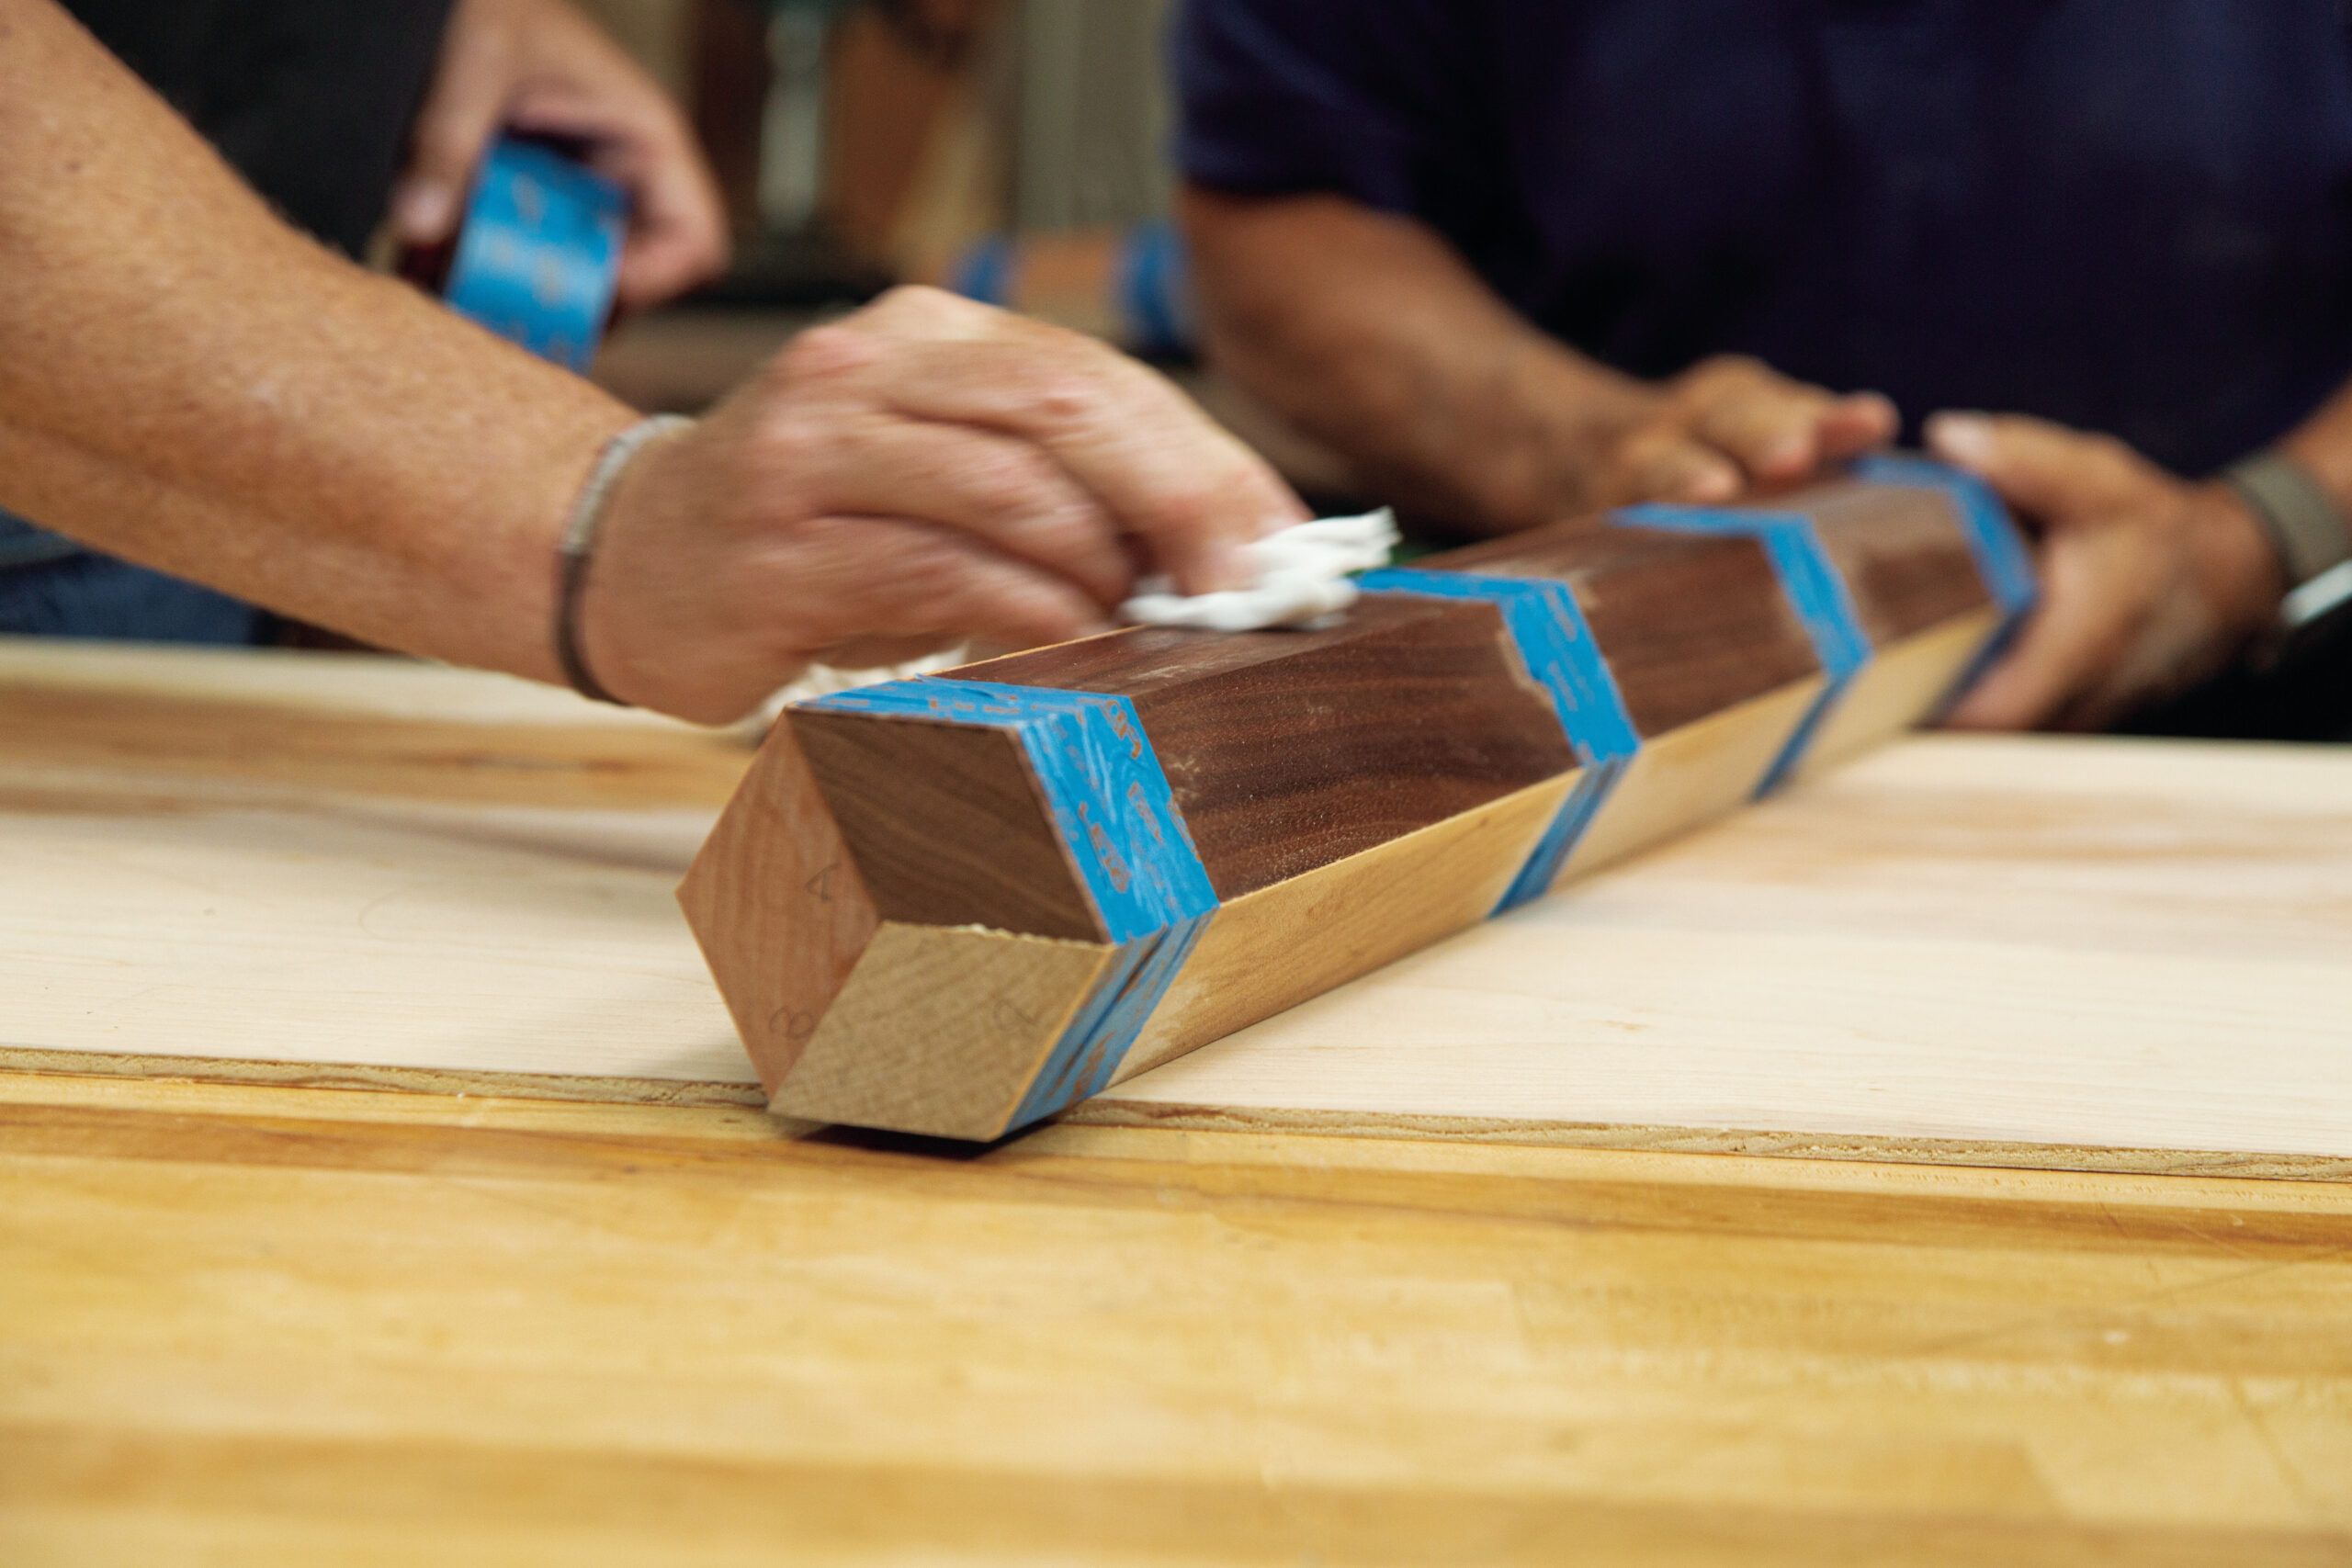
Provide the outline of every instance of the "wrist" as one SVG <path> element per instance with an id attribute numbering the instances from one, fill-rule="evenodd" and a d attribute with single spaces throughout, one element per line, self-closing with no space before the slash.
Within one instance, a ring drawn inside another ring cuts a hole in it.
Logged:
<path id="1" fill-rule="evenodd" d="M 585 697 L 619 705 L 634 704 L 639 674 L 612 637 L 610 607 L 616 567 L 608 558 L 604 564 L 602 583 L 597 582 L 598 547 L 611 513 L 637 504 L 649 484 L 662 489 L 659 477 L 649 472 L 694 423 L 679 415 L 660 415 L 639 420 L 606 440 L 572 502 L 552 558 L 556 588 L 548 623 L 548 646 L 562 682 Z M 592 585 L 601 615 L 592 618 L 589 612 Z"/>
<path id="2" fill-rule="evenodd" d="M 2190 549 L 2196 578 L 2232 647 L 2242 648 L 2267 631 L 2276 620 L 2281 601 L 2291 585 L 2271 530 L 2243 492 L 2225 480 L 2186 486 Z"/>

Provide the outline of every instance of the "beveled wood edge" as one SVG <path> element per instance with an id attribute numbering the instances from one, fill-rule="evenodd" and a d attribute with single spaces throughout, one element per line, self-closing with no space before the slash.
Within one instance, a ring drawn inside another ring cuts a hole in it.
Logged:
<path id="1" fill-rule="evenodd" d="M 389 1090 L 450 1096 L 478 1094 L 519 1099 L 671 1106 L 767 1106 L 769 1097 L 755 1080 L 724 1081 L 526 1073 L 509 1070 L 419 1067 L 231 1057 L 80 1051 L 0 1044 L 0 1072 L 316 1089 Z"/>
<path id="2" fill-rule="evenodd" d="M 1122 1100 L 1115 1088 L 1057 1115 L 1055 1124 L 1382 1139 L 1416 1138 L 1499 1145 L 1863 1162 L 2146 1175 L 2177 1175 L 2309 1182 L 2352 1182 L 2352 1157 L 2292 1154 L 2073 1145 L 1998 1140 L 1794 1132 L 1680 1125 L 1486 1118 L 1335 1110 L 1212 1106 Z"/>

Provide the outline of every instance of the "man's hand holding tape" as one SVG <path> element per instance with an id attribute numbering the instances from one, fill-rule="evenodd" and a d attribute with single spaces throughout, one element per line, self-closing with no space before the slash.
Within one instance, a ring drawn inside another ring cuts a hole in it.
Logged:
<path id="1" fill-rule="evenodd" d="M 98 547 L 390 648 L 557 681 L 558 543 L 601 456 L 639 416 L 587 383 L 498 341 L 408 288 L 345 263 L 279 222 L 187 127 L 51 0 L 0 0 L 0 503 Z M 977 635 L 1042 642 L 1094 629 L 1147 566 L 1168 570 L 1188 592 L 1236 585 L 1238 545 L 1305 513 L 1279 479 L 1156 375 L 1091 342 L 931 292 L 907 290 L 801 340 L 691 432 L 648 445 L 602 499 L 599 539 L 576 610 L 576 650 L 617 697 L 699 720 L 744 713 L 814 658 L 882 658 Z"/>
<path id="2" fill-rule="evenodd" d="M 450 240 L 475 170 L 491 140 L 503 129 L 582 143 L 592 164 L 629 192 L 630 229 L 618 281 L 618 301 L 630 309 L 659 303 L 719 274 L 728 260 L 726 220 L 714 181 L 678 107 L 628 55 L 566 0 L 458 0 L 449 17 L 435 73 L 412 132 L 410 159 L 393 199 L 391 219 L 400 241 L 422 248 Z"/>

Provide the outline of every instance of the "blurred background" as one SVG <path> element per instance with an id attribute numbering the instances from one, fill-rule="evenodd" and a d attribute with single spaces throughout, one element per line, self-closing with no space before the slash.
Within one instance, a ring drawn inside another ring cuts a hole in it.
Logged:
<path id="1" fill-rule="evenodd" d="M 596 364 L 595 378 L 642 409 L 694 412 L 719 395 L 797 330 L 901 281 L 933 283 L 1101 336 L 1160 366 L 1311 492 L 1335 493 L 1334 466 L 1195 366 L 1182 257 L 1169 222 L 1171 108 L 1162 56 L 1170 0 L 583 0 L 583 4 L 687 106 L 726 192 L 736 243 L 731 276 L 681 304 L 622 323 Z"/>

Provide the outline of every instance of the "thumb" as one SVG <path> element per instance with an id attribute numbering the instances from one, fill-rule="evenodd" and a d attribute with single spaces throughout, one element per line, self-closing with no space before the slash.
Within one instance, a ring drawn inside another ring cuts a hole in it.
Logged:
<path id="1" fill-rule="evenodd" d="M 507 85 L 503 51 L 474 48 L 447 51 L 414 125 L 409 161 L 392 197 L 391 219 L 397 238 L 410 246 L 433 245 L 449 238 L 457 227 L 461 202 L 487 146 L 500 126 L 506 105 Z"/>
<path id="2" fill-rule="evenodd" d="M 2030 416 L 1941 412 L 1928 420 L 1924 432 L 1929 450 L 1945 460 L 1979 475 L 2009 502 L 2045 524 L 2062 525 L 2114 504 L 2132 494 L 2143 479 L 2140 459 L 2118 443 Z"/>

